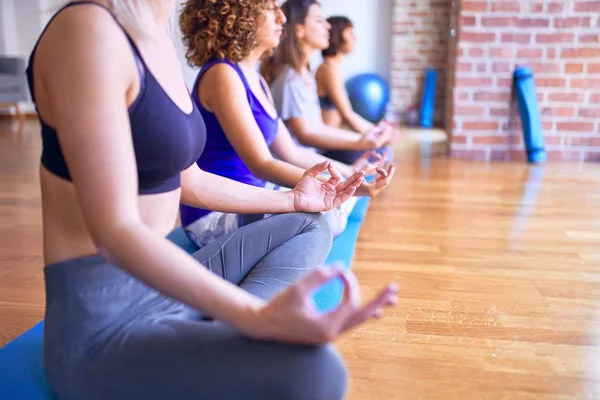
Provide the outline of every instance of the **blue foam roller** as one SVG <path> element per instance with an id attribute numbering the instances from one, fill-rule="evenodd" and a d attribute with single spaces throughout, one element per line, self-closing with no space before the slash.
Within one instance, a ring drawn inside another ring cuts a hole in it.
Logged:
<path id="1" fill-rule="evenodd" d="M 513 76 L 514 92 L 516 96 L 522 124 L 523 136 L 528 163 L 538 163 L 546 161 L 547 157 L 544 141 L 541 118 L 540 116 L 536 88 L 532 69 L 526 66 L 522 66 L 515 69 Z"/>
<path id="2" fill-rule="evenodd" d="M 422 91 L 421 95 L 420 114 L 420 126 L 427 128 L 432 127 L 435 113 L 435 102 L 437 79 L 437 71 L 432 68 L 427 68 L 425 71 Z"/>

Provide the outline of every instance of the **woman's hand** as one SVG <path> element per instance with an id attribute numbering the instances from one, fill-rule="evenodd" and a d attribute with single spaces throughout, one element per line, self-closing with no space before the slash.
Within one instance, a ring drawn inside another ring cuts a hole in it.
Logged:
<path id="1" fill-rule="evenodd" d="M 394 163 L 388 166 L 387 170 L 379 167 L 376 170 L 378 174 L 376 180 L 369 182 L 364 182 L 356 191 L 356 196 L 362 196 L 375 197 L 388 186 L 391 181 L 396 170 L 396 164 Z"/>
<path id="2" fill-rule="evenodd" d="M 363 183 L 365 174 L 362 170 L 356 172 L 341 183 L 342 176 L 338 171 L 333 168 L 330 161 L 324 161 L 308 169 L 292 191 L 294 210 L 305 212 L 321 212 L 328 211 L 340 205 L 352 197 L 359 186 Z M 323 183 L 316 177 L 327 170 L 331 176 L 329 180 Z"/>
<path id="3" fill-rule="evenodd" d="M 404 139 L 407 135 L 406 129 L 400 127 L 396 127 L 391 123 L 385 120 L 383 120 L 376 126 L 381 129 L 386 130 L 386 129 L 390 131 L 389 136 L 389 140 L 387 145 L 393 145 Z"/>
<path id="4" fill-rule="evenodd" d="M 380 125 L 365 133 L 362 134 L 358 142 L 361 147 L 367 149 L 377 149 L 382 147 L 386 145 L 390 140 L 393 133 L 391 128 L 387 125 Z"/>
<path id="5" fill-rule="evenodd" d="M 246 333 L 257 339 L 300 344 L 317 345 L 332 341 L 343 334 L 373 318 L 381 317 L 384 309 L 396 303 L 398 288 L 391 284 L 381 290 L 377 296 L 365 305 L 361 304 L 359 283 L 356 278 L 351 272 L 339 267 L 329 267 L 319 268 L 307 274 L 256 311 L 255 321 Z M 338 276 L 344 284 L 344 296 L 338 308 L 328 313 L 320 314 L 315 308 L 312 297 L 315 290 L 328 281 Z"/>
<path id="6" fill-rule="evenodd" d="M 364 171 L 365 175 L 367 176 L 376 171 L 377 168 L 383 168 L 387 160 L 387 154 L 382 155 L 373 150 L 367 152 L 352 164 L 352 172 Z"/>

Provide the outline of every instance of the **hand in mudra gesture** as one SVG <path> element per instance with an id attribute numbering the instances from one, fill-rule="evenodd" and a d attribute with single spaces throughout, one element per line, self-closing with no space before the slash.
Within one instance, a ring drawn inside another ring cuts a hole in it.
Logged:
<path id="1" fill-rule="evenodd" d="M 363 134 L 361 140 L 364 143 L 369 144 L 371 149 L 378 149 L 389 144 L 394 132 L 394 130 L 392 126 L 386 123 L 375 126 L 373 129 L 372 129 Z"/>
<path id="2" fill-rule="evenodd" d="M 365 173 L 361 171 L 356 172 L 341 183 L 342 178 L 341 174 L 333 167 L 329 161 L 326 161 L 321 163 L 317 164 L 306 171 L 301 179 L 292 191 L 294 208 L 295 211 L 310 212 L 325 212 L 337 207 L 352 197 L 357 189 L 363 182 Z M 329 180 L 323 183 L 316 177 L 327 170 L 331 176 Z"/>
<path id="3" fill-rule="evenodd" d="M 356 193 L 357 196 L 363 196 L 374 197 L 376 196 L 388 187 L 391 182 L 396 170 L 396 163 L 391 163 L 393 164 L 388 165 L 387 169 L 380 168 L 376 168 L 377 174 L 376 179 L 370 182 L 364 182 L 357 188 Z"/>
<path id="4" fill-rule="evenodd" d="M 364 171 L 367 176 L 371 174 L 376 171 L 378 167 L 383 168 L 387 161 L 387 154 L 385 153 L 382 155 L 378 153 L 374 149 L 366 152 L 358 159 L 352 164 L 352 172 Z"/>
<path id="5" fill-rule="evenodd" d="M 263 306 L 257 312 L 257 321 L 256 328 L 251 330 L 250 335 L 258 339 L 292 343 L 313 345 L 324 344 L 333 340 L 356 327 L 382 315 L 383 310 L 396 303 L 398 290 L 395 285 L 391 284 L 381 289 L 375 298 L 365 304 L 361 304 L 360 288 L 357 280 L 353 273 L 340 267 L 317 268 L 307 274 Z M 323 284 L 336 277 L 340 277 L 344 285 L 344 295 L 339 307 L 330 312 L 322 314 L 315 309 L 312 295 Z"/>

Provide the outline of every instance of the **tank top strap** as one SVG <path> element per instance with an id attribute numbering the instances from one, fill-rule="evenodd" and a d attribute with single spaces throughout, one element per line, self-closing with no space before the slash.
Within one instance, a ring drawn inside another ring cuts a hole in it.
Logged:
<path id="1" fill-rule="evenodd" d="M 237 64 L 228 59 L 223 59 L 213 58 L 204 64 L 201 68 L 197 76 L 196 81 L 194 85 L 194 93 L 196 93 L 195 89 L 198 85 L 199 82 L 202 77 L 209 69 L 215 65 L 220 64 L 226 64 L 230 66 L 235 70 L 242 81 L 246 91 L 249 100 L 252 107 L 254 101 L 251 88 L 243 72 Z"/>
<path id="2" fill-rule="evenodd" d="M 70 1 L 53 14 L 39 36 L 32 50 L 30 58 L 30 66 L 33 64 L 32 61 L 40 41 L 42 37 L 54 19 L 63 11 L 73 6 L 89 4 L 87 5 L 94 5 L 102 8 L 108 12 L 122 31 L 126 37 L 132 50 L 140 76 L 140 84 L 143 88 L 146 66 L 145 62 L 137 46 L 130 35 L 110 8 L 98 2 L 90 0 L 82 0 L 78 1 Z M 32 99 L 35 100 L 32 94 Z"/>
<path id="3" fill-rule="evenodd" d="M 249 84 L 243 72 L 237 64 L 228 59 L 221 59 L 213 58 L 203 65 L 198 76 L 199 80 L 203 75 L 205 73 L 212 67 L 217 64 L 223 63 L 228 65 L 232 67 L 238 74 L 244 85 L 246 91 L 250 90 Z"/>

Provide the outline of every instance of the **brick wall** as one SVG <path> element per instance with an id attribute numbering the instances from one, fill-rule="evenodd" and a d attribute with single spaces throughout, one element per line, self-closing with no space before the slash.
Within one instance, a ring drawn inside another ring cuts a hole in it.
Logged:
<path id="1" fill-rule="evenodd" d="M 448 58 L 448 41 L 450 6 L 451 0 L 394 0 L 393 9 L 393 25 L 391 73 L 391 85 L 392 103 L 403 111 L 411 105 L 418 105 L 423 78 L 424 69 L 429 66 L 435 67 L 438 72 L 438 81 L 436 93 L 436 104 L 435 121 L 436 125 L 443 125 L 446 93 L 446 73 Z"/>
<path id="2" fill-rule="evenodd" d="M 524 159 L 521 128 L 516 104 L 511 99 L 512 73 L 516 65 L 530 65 L 534 71 L 546 147 L 550 160 L 577 161 L 600 161 L 600 0 L 462 0 L 458 21 L 457 51 L 452 92 L 453 107 L 452 122 L 448 124 L 451 135 L 451 156 L 479 160 Z"/>

